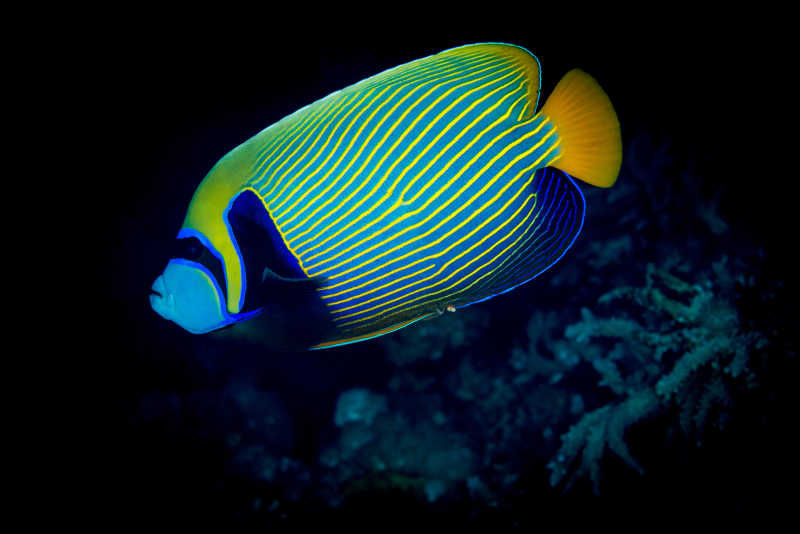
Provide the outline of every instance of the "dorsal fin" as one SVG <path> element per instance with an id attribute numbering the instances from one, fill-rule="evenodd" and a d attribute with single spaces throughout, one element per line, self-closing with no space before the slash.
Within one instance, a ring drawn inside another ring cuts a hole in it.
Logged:
<path id="1" fill-rule="evenodd" d="M 398 76 L 409 75 L 419 72 L 429 66 L 449 57 L 471 58 L 477 60 L 494 58 L 518 65 L 525 72 L 526 86 L 529 104 L 526 108 L 524 115 L 519 119 L 524 119 L 533 115 L 538 104 L 541 82 L 540 64 L 537 57 L 524 48 L 513 44 L 487 42 L 466 45 L 453 48 L 391 68 L 346 88 L 342 92 L 362 90 L 366 87 L 380 86 L 387 81 L 395 81 Z"/>

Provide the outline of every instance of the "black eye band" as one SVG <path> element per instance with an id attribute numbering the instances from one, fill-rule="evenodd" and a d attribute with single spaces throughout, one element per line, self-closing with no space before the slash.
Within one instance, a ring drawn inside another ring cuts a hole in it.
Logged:
<path id="1" fill-rule="evenodd" d="M 178 238 L 170 258 L 179 258 L 189 260 L 201 264 L 214 276 L 221 288 L 225 289 L 226 285 L 224 270 L 221 261 L 209 251 L 205 245 L 196 237 Z"/>
<path id="2" fill-rule="evenodd" d="M 170 257 L 177 258 L 181 258 L 194 261 L 202 255 L 205 248 L 203 244 L 195 237 L 185 238 L 177 239 L 174 245 L 174 248 Z"/>

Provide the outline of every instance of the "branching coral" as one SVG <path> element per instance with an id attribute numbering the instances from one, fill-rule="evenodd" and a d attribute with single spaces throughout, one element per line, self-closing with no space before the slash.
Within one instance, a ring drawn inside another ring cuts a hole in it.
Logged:
<path id="1" fill-rule="evenodd" d="M 599 385 L 610 388 L 620 399 L 587 413 L 563 435 L 561 449 L 549 465 L 552 485 L 563 483 L 568 488 L 575 478 L 588 473 L 597 493 L 599 486 L 601 461 L 607 447 L 640 473 L 644 470 L 633 457 L 624 441 L 625 431 L 632 425 L 658 413 L 676 413 L 681 428 L 687 436 L 700 440 L 713 412 L 718 414 L 717 423 L 723 423 L 732 400 L 731 389 L 750 387 L 755 379 L 748 367 L 748 361 L 766 346 L 766 339 L 758 333 L 743 330 L 733 300 L 734 278 L 727 273 L 724 259 L 714 265 L 716 287 L 709 282 L 692 284 L 665 270 L 648 264 L 645 287 L 619 287 L 598 298 L 601 305 L 616 304 L 622 311 L 627 303 L 633 306 L 633 313 L 609 318 L 597 318 L 587 309 L 582 310 L 582 320 L 565 328 L 565 337 L 576 344 L 577 350 L 593 367 L 600 377 Z M 608 347 L 607 351 L 589 350 L 593 346 Z"/>
<path id="2" fill-rule="evenodd" d="M 324 479 L 330 503 L 337 503 L 340 496 L 393 488 L 423 494 L 430 500 L 434 500 L 443 494 L 452 483 L 467 479 L 476 468 L 476 459 L 465 437 L 451 428 L 440 412 L 434 412 L 430 418 L 421 416 L 426 410 L 408 409 L 404 410 L 394 405 L 390 411 L 387 398 L 362 388 L 342 392 L 337 405 L 336 425 L 342 428 L 337 440 L 321 452 L 320 463 L 329 470 Z"/>

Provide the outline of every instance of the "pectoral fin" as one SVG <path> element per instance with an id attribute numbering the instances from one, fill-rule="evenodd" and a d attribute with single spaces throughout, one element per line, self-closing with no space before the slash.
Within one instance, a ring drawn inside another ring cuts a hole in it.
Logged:
<path id="1" fill-rule="evenodd" d="M 249 290 L 252 304 L 261 310 L 257 316 L 245 322 L 235 325 L 225 332 L 235 338 L 253 343 L 261 344 L 273 350 L 288 351 L 305 350 L 332 336 L 336 328 L 326 306 L 316 290 L 324 283 L 324 279 L 316 278 L 289 278 L 278 274 L 265 267 L 259 284 Z"/>

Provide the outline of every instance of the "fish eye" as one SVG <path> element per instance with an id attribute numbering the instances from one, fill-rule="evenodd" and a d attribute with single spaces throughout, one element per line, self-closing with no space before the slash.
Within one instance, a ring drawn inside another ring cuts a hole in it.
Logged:
<path id="1" fill-rule="evenodd" d="M 177 258 L 181 258 L 189 260 L 196 260 L 203 254 L 204 248 L 203 244 L 195 237 L 188 238 L 182 238 L 177 240 L 176 246 L 171 257 Z"/>

